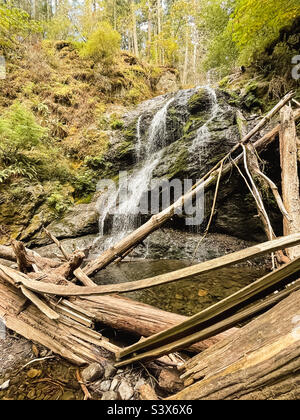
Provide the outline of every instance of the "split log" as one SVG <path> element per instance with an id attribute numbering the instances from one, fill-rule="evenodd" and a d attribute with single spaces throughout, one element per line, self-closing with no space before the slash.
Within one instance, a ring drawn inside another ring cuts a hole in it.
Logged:
<path id="1" fill-rule="evenodd" d="M 191 201 L 195 197 L 198 192 L 202 191 L 218 179 L 219 172 L 224 169 L 219 167 L 227 159 L 239 148 L 241 144 L 247 143 L 251 138 L 255 134 L 264 127 L 269 120 L 293 97 L 294 93 L 289 93 L 242 139 L 240 143 L 236 144 L 226 156 L 218 163 L 187 193 L 170 206 L 159 213 L 151 217 L 150 220 L 109 249 L 104 252 L 98 257 L 84 268 L 84 272 L 88 275 L 95 273 L 105 267 L 116 259 L 122 257 L 126 252 L 145 239 L 150 234 L 159 228 L 168 220 L 173 217 L 177 209 L 182 208 L 184 203 Z"/>
<path id="2" fill-rule="evenodd" d="M 281 112 L 280 149 L 280 156 L 282 172 L 282 193 L 285 206 L 290 216 L 291 220 L 283 219 L 283 229 L 285 236 L 291 233 L 300 232 L 300 207 L 299 184 L 297 162 L 297 142 L 296 129 L 292 109 L 286 105 Z M 288 249 L 287 252 L 288 256 L 292 259 L 300 256 L 300 246 L 299 246 Z"/>
<path id="3" fill-rule="evenodd" d="M 179 324 L 189 319 L 182 315 L 171 313 L 131 299 L 122 297 L 115 295 L 111 296 L 95 296 L 83 298 L 73 298 L 70 302 L 74 302 L 82 308 L 86 309 L 92 313 L 95 320 L 116 330 L 125 331 L 147 337 L 165 330 L 171 327 Z M 198 353 L 209 347 L 223 338 L 232 334 L 237 328 L 232 328 L 220 334 L 216 334 L 210 338 L 194 344 L 188 348 L 189 351 Z"/>
<path id="4" fill-rule="evenodd" d="M 248 259 L 264 255 L 282 248 L 293 246 L 300 243 L 300 233 L 280 238 L 260 244 L 211 260 L 194 265 L 178 270 L 146 279 L 118 284 L 95 286 L 87 286 L 85 287 L 69 284 L 65 286 L 62 285 L 50 284 L 40 281 L 31 280 L 25 277 L 20 277 L 19 282 L 31 290 L 37 292 L 51 295 L 64 296 L 84 296 L 110 294 L 116 292 L 120 293 L 125 292 L 139 290 L 184 279 L 190 278 L 193 276 L 206 273 L 248 260 Z"/>
<path id="5" fill-rule="evenodd" d="M 59 303 L 50 300 L 50 304 L 55 312 L 60 314 L 59 322 L 66 323 L 65 315 L 69 321 L 75 320 L 75 330 L 79 329 L 79 324 L 85 326 L 85 333 L 90 336 L 95 332 L 86 328 L 92 326 L 93 321 L 97 321 L 116 329 L 126 331 L 144 336 L 148 336 L 159 332 L 172 326 L 187 320 L 187 317 L 167 312 L 133 300 L 116 296 L 108 296 L 98 297 L 94 296 L 86 298 L 75 298 L 71 301 L 63 300 Z M 3 313 L 9 312 L 11 307 L 15 307 L 16 314 L 23 313 L 27 308 L 25 296 L 19 294 L 17 303 L 16 301 L 11 303 L 5 291 L 6 282 L 10 284 L 15 288 L 19 284 L 21 279 L 27 277 L 10 268 L 0 265 L 0 291 L 4 289 L 3 298 Z M 236 329 L 231 329 L 210 339 L 196 344 L 189 349 L 190 351 L 197 352 L 207 348 L 224 337 L 233 333 Z M 28 338 L 19 328 L 16 332 Z M 46 339 L 42 337 L 41 344 L 47 345 Z M 52 318 L 43 311 L 44 317 Z M 5 300 L 8 299 L 8 303 L 5 308 Z M 0 303 L 0 318 L 1 316 L 1 305 Z M 35 330 L 30 332 L 35 335 Z M 37 307 L 41 310 L 41 306 Z M 30 318 L 27 318 L 29 323 Z M 58 348 L 63 351 L 61 347 Z M 106 348 L 111 344 L 109 343 Z"/>
<path id="6" fill-rule="evenodd" d="M 203 399 L 207 400 L 244 399 L 256 400 L 261 399 L 299 399 L 300 395 L 299 379 L 300 365 L 300 326 L 299 322 L 300 300 L 300 291 L 296 291 L 267 312 L 240 329 L 229 339 L 224 340 L 187 362 L 185 369 L 189 374 L 190 379 L 198 381 L 168 399 L 177 400 L 194 400 Z"/>
<path id="7" fill-rule="evenodd" d="M 0 316 L 8 328 L 28 339 L 41 344 L 75 364 L 82 364 L 94 362 L 104 362 L 107 355 L 107 350 L 112 351 L 117 351 L 119 349 L 106 341 L 99 333 L 93 332 L 86 327 L 65 315 L 60 315 L 59 319 L 54 320 L 49 318 L 36 307 L 31 305 L 24 309 L 24 305 L 25 299 L 20 290 L 5 282 L 0 277 Z M 90 336 L 92 332 L 95 336 Z"/>
<path id="8" fill-rule="evenodd" d="M 214 332 L 214 324 L 230 315 L 232 311 L 240 308 L 258 298 L 264 297 L 273 291 L 278 287 L 288 283 L 291 275 L 300 272 L 300 258 L 299 258 L 273 272 L 266 275 L 217 303 L 191 317 L 183 323 L 164 331 L 141 342 L 137 343 L 122 350 L 117 356 L 120 361 L 119 366 L 139 360 L 148 360 L 181 349 L 198 341 L 201 328 L 213 327 L 210 334 Z M 127 355 L 128 359 L 122 361 Z"/>

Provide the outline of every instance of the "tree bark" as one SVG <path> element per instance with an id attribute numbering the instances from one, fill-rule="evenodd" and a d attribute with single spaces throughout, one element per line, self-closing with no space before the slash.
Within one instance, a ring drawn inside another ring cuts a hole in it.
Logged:
<path id="1" fill-rule="evenodd" d="M 255 400 L 260 399 L 298 399 L 300 395 L 300 326 L 299 322 L 300 300 L 300 291 L 296 291 L 267 312 L 243 327 L 228 339 L 224 340 L 187 362 L 184 366 L 185 373 L 181 376 L 187 381 L 198 381 L 168 399 L 177 400 L 191 400 L 204 399 L 208 400 L 245 399 Z"/>
<path id="2" fill-rule="evenodd" d="M 285 207 L 290 216 L 291 220 L 283 219 L 283 230 L 285 235 L 296 232 L 300 232 L 300 207 L 299 184 L 297 161 L 297 140 L 295 123 L 292 109 L 286 105 L 281 111 L 280 148 L 280 154 L 282 173 L 282 194 Z M 288 256 L 292 259 L 300 256 L 300 246 L 299 246 L 288 249 L 287 252 Z"/>

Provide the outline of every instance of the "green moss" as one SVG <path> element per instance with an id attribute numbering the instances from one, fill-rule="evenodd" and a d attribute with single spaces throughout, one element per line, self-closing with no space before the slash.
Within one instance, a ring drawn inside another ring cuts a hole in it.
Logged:
<path id="1" fill-rule="evenodd" d="M 134 146 L 131 140 L 125 140 L 118 146 L 117 151 L 117 156 L 121 159 L 130 154 L 134 151 Z"/>
<path id="2" fill-rule="evenodd" d="M 171 165 L 168 171 L 168 178 L 172 179 L 173 178 L 179 178 L 183 176 L 186 171 L 187 165 L 188 165 L 188 161 L 189 153 L 187 149 L 183 147 L 180 152 L 176 157 L 176 158 L 175 162 Z"/>
<path id="3" fill-rule="evenodd" d="M 87 204 L 91 203 L 94 195 L 94 193 L 91 193 L 84 197 L 77 200 L 75 200 L 75 204 L 77 205 L 78 204 Z"/>
<path id="4" fill-rule="evenodd" d="M 121 120 L 117 119 L 112 121 L 111 121 L 110 125 L 111 129 L 115 130 L 122 129 L 124 125 L 124 122 Z"/>
<path id="5" fill-rule="evenodd" d="M 210 103 L 210 99 L 209 94 L 205 88 L 201 88 L 198 92 L 191 97 L 188 102 L 188 108 L 190 113 L 193 114 L 206 110 Z"/>

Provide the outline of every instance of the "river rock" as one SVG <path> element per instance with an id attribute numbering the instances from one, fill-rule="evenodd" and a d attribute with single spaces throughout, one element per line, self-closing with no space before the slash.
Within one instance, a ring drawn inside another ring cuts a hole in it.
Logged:
<path id="1" fill-rule="evenodd" d="M 117 371 L 117 369 L 112 365 L 113 364 L 107 363 L 104 368 L 104 378 L 107 379 L 115 375 Z"/>
<path id="2" fill-rule="evenodd" d="M 119 383 L 119 380 L 115 378 L 114 378 L 111 383 L 110 390 L 111 391 L 115 391 Z"/>
<path id="3" fill-rule="evenodd" d="M 123 380 L 122 380 L 118 389 L 118 391 L 122 400 L 130 400 L 134 393 L 134 391 L 130 384 L 127 381 Z"/>
<path id="4" fill-rule="evenodd" d="M 118 393 L 114 391 L 111 390 L 109 391 L 104 392 L 101 398 L 101 400 L 118 400 L 119 398 Z"/>
<path id="5" fill-rule="evenodd" d="M 110 380 L 106 380 L 102 382 L 101 381 L 100 390 L 103 392 L 109 391 L 111 386 L 111 382 Z"/>
<path id="6" fill-rule="evenodd" d="M 96 201 L 86 204 L 79 204 L 74 206 L 71 210 L 67 212 L 65 216 L 59 220 L 56 220 L 49 224 L 47 228 L 51 233 L 59 239 L 70 238 L 75 238 L 90 234 L 98 233 L 98 224 L 99 214 L 96 205 Z M 43 245 L 52 242 L 43 233 L 39 233 L 29 242 L 33 245 Z"/>
<path id="7" fill-rule="evenodd" d="M 103 366 L 98 363 L 93 363 L 91 364 L 81 372 L 81 375 L 84 382 L 91 382 L 95 381 L 103 376 L 104 372 L 104 370 Z"/>

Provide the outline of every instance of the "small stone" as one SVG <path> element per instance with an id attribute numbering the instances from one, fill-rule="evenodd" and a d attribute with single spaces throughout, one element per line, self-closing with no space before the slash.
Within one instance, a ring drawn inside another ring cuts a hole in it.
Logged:
<path id="1" fill-rule="evenodd" d="M 32 389 L 28 392 L 27 397 L 29 399 L 34 399 L 35 397 L 35 391 L 36 390 Z"/>
<path id="2" fill-rule="evenodd" d="M 104 368 L 104 378 L 107 379 L 115 375 L 117 371 L 117 369 L 112 365 L 113 364 L 107 363 Z"/>
<path id="3" fill-rule="evenodd" d="M 146 383 L 145 379 L 141 378 L 136 382 L 134 389 L 137 390 L 143 385 Z"/>
<path id="4" fill-rule="evenodd" d="M 132 388 L 128 383 L 127 381 L 123 380 L 120 385 L 118 389 L 120 396 L 122 400 L 128 400 L 133 396 L 134 392 Z"/>
<path id="5" fill-rule="evenodd" d="M 0 390 L 5 390 L 9 387 L 10 383 L 10 380 L 8 380 L 4 382 L 0 385 Z"/>
<path id="6" fill-rule="evenodd" d="M 104 392 L 101 398 L 101 400 L 118 400 L 118 393 L 114 391 L 111 390 L 109 391 Z"/>
<path id="7" fill-rule="evenodd" d="M 113 391 L 115 390 L 119 383 L 118 379 L 113 379 L 111 383 L 110 390 Z"/>
<path id="8" fill-rule="evenodd" d="M 107 381 L 103 381 L 100 386 L 100 390 L 103 392 L 109 391 L 111 386 L 111 381 L 109 380 L 105 380 Z"/>
<path id="9" fill-rule="evenodd" d="M 91 364 L 81 372 L 81 375 L 84 382 L 92 382 L 102 377 L 104 372 L 103 366 L 98 363 L 93 363 Z"/>
<path id="10" fill-rule="evenodd" d="M 36 377 L 41 375 L 42 371 L 37 369 L 31 369 L 27 372 L 27 376 L 32 379 Z"/>

